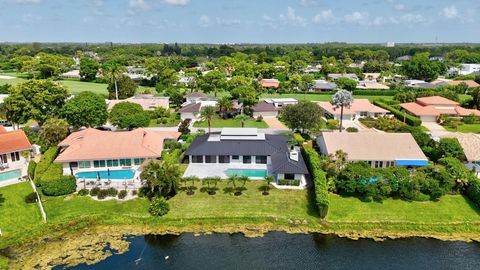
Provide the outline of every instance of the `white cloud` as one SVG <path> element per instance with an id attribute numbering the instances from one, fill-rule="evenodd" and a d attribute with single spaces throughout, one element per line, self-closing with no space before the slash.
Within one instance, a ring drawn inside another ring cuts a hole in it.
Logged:
<path id="1" fill-rule="evenodd" d="M 306 19 L 300 16 L 296 15 L 296 13 L 295 9 L 289 6 L 287 9 L 287 14 L 280 14 L 279 17 L 284 23 L 289 23 L 295 25 L 305 26 L 308 24 L 307 23 Z"/>
<path id="2" fill-rule="evenodd" d="M 150 7 L 146 1 L 144 0 L 129 0 L 129 9 L 127 10 L 128 14 L 134 15 L 138 13 L 138 11 L 145 11 L 150 9 Z"/>
<path id="3" fill-rule="evenodd" d="M 446 7 L 442 10 L 441 14 L 446 18 L 449 19 L 453 19 L 457 18 L 459 14 L 457 9 L 453 4 L 452 6 Z"/>
<path id="4" fill-rule="evenodd" d="M 368 24 L 368 21 L 369 15 L 367 12 L 359 11 L 354 11 L 353 13 L 345 15 L 344 18 L 345 22 L 355 24 L 363 25 Z"/>
<path id="5" fill-rule="evenodd" d="M 402 11 L 406 9 L 406 6 L 403 4 L 395 4 L 394 7 L 395 10 Z"/>
<path id="6" fill-rule="evenodd" d="M 169 5 L 182 6 L 188 5 L 190 2 L 190 0 L 163 0 L 164 3 Z"/>
<path id="7" fill-rule="evenodd" d="M 427 22 L 427 20 L 423 15 L 419 14 L 416 14 L 408 13 L 401 16 L 400 19 L 402 23 L 411 23 L 409 24 L 423 23 Z"/>
<path id="8" fill-rule="evenodd" d="M 206 15 L 202 15 L 199 20 L 201 26 L 203 27 L 207 27 L 211 25 L 211 21 L 210 17 Z"/>
<path id="9" fill-rule="evenodd" d="M 300 5 L 305 7 L 310 6 L 318 5 L 318 1 L 314 0 L 300 0 Z"/>
<path id="10" fill-rule="evenodd" d="M 324 10 L 314 16 L 313 20 L 315 23 L 324 24 L 333 24 L 337 22 L 338 22 L 338 18 L 334 15 L 331 9 L 327 9 L 329 10 Z"/>

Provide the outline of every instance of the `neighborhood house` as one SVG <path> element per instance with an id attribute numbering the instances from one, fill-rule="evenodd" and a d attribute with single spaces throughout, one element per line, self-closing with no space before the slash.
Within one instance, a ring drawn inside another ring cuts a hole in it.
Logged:
<path id="1" fill-rule="evenodd" d="M 169 98 L 167 97 L 157 97 L 153 95 L 140 95 L 138 96 L 132 97 L 122 100 L 111 100 L 107 101 L 108 103 L 108 110 L 111 111 L 116 104 L 124 102 L 128 102 L 135 103 L 141 105 L 144 110 L 154 110 L 161 107 L 161 108 L 168 109 L 169 107 Z"/>
<path id="2" fill-rule="evenodd" d="M 140 168 L 145 160 L 160 158 L 165 140 L 177 140 L 182 133 L 176 132 L 169 132 L 151 131 L 143 129 L 137 129 L 130 131 L 120 132 L 102 131 L 92 128 L 88 128 L 71 134 L 58 145 L 62 148 L 55 162 L 62 163 L 63 171 L 63 175 L 76 175 L 77 181 L 94 180 L 117 181 L 127 181 L 130 186 L 139 187 L 141 184 L 139 180 Z"/>
<path id="3" fill-rule="evenodd" d="M 280 85 L 280 81 L 276 79 L 263 79 L 259 82 L 262 87 L 267 88 L 278 88 Z"/>
<path id="4" fill-rule="evenodd" d="M 343 120 L 354 120 L 358 118 L 366 117 L 370 117 L 375 118 L 380 116 L 384 116 L 390 112 L 386 110 L 373 104 L 367 99 L 354 99 L 350 107 L 344 107 L 343 114 Z M 341 109 L 335 107 L 329 102 L 319 102 L 318 104 L 321 108 L 323 112 L 323 116 L 326 118 L 332 118 L 340 121 L 341 115 Z"/>
<path id="5" fill-rule="evenodd" d="M 422 122 L 436 122 L 437 118 L 441 115 L 447 115 L 455 117 L 462 117 L 471 115 L 480 116 L 480 111 L 473 109 L 466 109 L 460 106 L 458 102 L 447 99 L 443 97 L 437 96 L 427 97 L 417 98 L 416 102 L 404 103 L 400 104 L 401 107 L 411 114 L 421 118 Z"/>
<path id="6" fill-rule="evenodd" d="M 308 171 L 302 156 L 298 148 L 289 146 L 290 137 L 281 135 L 272 135 L 261 133 L 255 128 L 225 128 L 219 133 L 215 133 L 207 134 L 197 137 L 186 151 L 185 154 L 189 161 L 189 165 L 184 176 L 195 176 L 200 178 L 215 177 L 226 178 L 233 175 L 240 176 L 245 176 L 256 179 L 262 179 L 268 175 L 274 176 L 276 181 L 275 185 L 282 185 L 285 179 L 291 185 L 301 188 L 306 187 L 306 178 Z"/>
<path id="7" fill-rule="evenodd" d="M 428 160 L 410 133 L 337 133 L 325 132 L 317 138 L 317 144 L 322 154 L 329 155 L 335 155 L 337 151 L 341 150 L 347 154 L 347 160 L 351 162 L 363 161 L 375 168 L 389 167 L 394 166 L 416 167 L 428 165 Z"/>
<path id="8" fill-rule="evenodd" d="M 265 117 L 274 117 L 278 116 L 279 111 L 281 111 L 285 106 L 297 104 L 299 102 L 295 99 L 291 98 L 272 98 L 270 99 L 266 99 L 253 106 L 252 110 L 253 112 L 253 117 L 257 118 L 258 117 L 260 116 Z"/>
<path id="9" fill-rule="evenodd" d="M 217 99 L 210 98 L 206 95 L 200 92 L 192 92 L 186 96 L 186 102 L 182 104 L 182 106 L 179 111 L 182 120 L 189 119 L 193 122 L 201 120 L 201 110 L 205 107 L 211 106 L 212 107 L 217 107 Z"/>
<path id="10" fill-rule="evenodd" d="M 27 166 L 29 161 L 30 153 L 32 146 L 23 130 L 18 130 L 9 132 L 2 126 L 0 126 L 0 185 L 17 183 L 18 179 L 27 175 Z"/>

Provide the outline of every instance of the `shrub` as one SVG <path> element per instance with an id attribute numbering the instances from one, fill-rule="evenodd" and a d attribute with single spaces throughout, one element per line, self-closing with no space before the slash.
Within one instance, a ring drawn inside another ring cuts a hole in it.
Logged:
<path id="1" fill-rule="evenodd" d="M 90 190 L 90 194 L 92 197 L 97 196 L 101 189 L 99 187 L 95 187 Z"/>
<path id="2" fill-rule="evenodd" d="M 325 218 L 328 213 L 329 206 L 328 189 L 326 177 L 326 173 L 322 170 L 320 166 L 321 162 L 319 154 L 313 149 L 309 148 L 307 149 L 303 148 L 302 153 L 306 162 L 313 180 L 314 187 L 317 207 L 318 207 L 320 216 L 321 218 Z"/>
<path id="3" fill-rule="evenodd" d="M 353 95 L 357 95 L 374 96 L 395 96 L 398 92 L 394 90 L 353 90 L 352 93 Z"/>
<path id="4" fill-rule="evenodd" d="M 301 135 L 302 134 L 296 133 L 294 133 L 293 136 L 294 139 L 298 145 L 302 145 L 303 144 L 305 140 Z"/>
<path id="5" fill-rule="evenodd" d="M 471 201 L 472 201 L 478 206 L 480 206 L 480 179 L 476 178 L 475 177 L 472 181 L 471 180 L 467 189 L 467 195 Z"/>
<path id="6" fill-rule="evenodd" d="M 105 199 L 107 196 L 108 198 L 109 192 L 109 191 L 105 189 L 100 189 L 102 190 L 99 190 L 97 194 L 97 198 L 100 200 Z"/>
<path id="7" fill-rule="evenodd" d="M 259 115 L 256 119 L 257 122 L 262 122 L 263 120 L 263 116 L 261 115 Z"/>
<path id="8" fill-rule="evenodd" d="M 25 203 L 27 203 L 28 204 L 37 202 L 37 196 L 35 192 L 33 192 L 29 194 L 25 197 Z"/>
<path id="9" fill-rule="evenodd" d="M 357 128 L 353 127 L 348 127 L 346 130 L 346 131 L 351 133 L 355 133 L 359 131 Z"/>
<path id="10" fill-rule="evenodd" d="M 168 202 L 162 197 L 157 197 L 153 198 L 149 208 L 149 213 L 153 216 L 162 216 L 168 213 L 170 209 Z"/>
<path id="11" fill-rule="evenodd" d="M 402 120 L 403 120 L 405 116 L 405 122 L 410 125 L 413 126 L 420 126 L 422 122 L 420 118 L 414 116 L 403 112 L 402 111 L 397 109 L 392 106 L 385 104 L 385 103 L 378 100 L 374 100 L 374 104 L 385 109 L 390 111 L 397 119 Z"/>
<path id="12" fill-rule="evenodd" d="M 70 194 L 76 191 L 76 180 L 74 176 L 61 176 L 61 177 L 54 179 L 46 180 L 42 179 L 41 185 L 43 193 L 48 196 L 58 196 Z"/>
<path id="13" fill-rule="evenodd" d="M 40 160 L 36 166 L 34 171 L 35 181 L 38 186 L 40 179 L 40 178 L 44 172 L 48 169 L 53 162 L 57 155 L 59 148 L 57 147 L 51 147 L 43 154 Z"/>
<path id="14" fill-rule="evenodd" d="M 121 190 L 118 194 L 118 198 L 120 199 L 124 199 L 127 195 L 127 191 L 125 190 Z"/>
<path id="15" fill-rule="evenodd" d="M 327 128 L 330 129 L 338 129 L 339 127 L 339 122 L 337 120 L 333 119 L 328 119 L 327 122 Z"/>
<path id="16" fill-rule="evenodd" d="M 118 192 L 118 190 L 112 187 L 113 188 L 110 188 L 106 189 L 107 195 L 108 196 L 113 197 L 117 196 Z"/>
<path id="17" fill-rule="evenodd" d="M 466 116 L 463 118 L 463 122 L 466 124 L 474 124 L 478 122 L 479 118 L 476 116 L 472 114 L 473 115 Z"/>
<path id="18" fill-rule="evenodd" d="M 37 164 L 34 160 L 31 160 L 28 165 L 28 170 L 27 168 L 28 175 L 32 180 L 35 179 L 35 171 Z"/>
<path id="19" fill-rule="evenodd" d="M 89 190 L 87 189 L 82 189 L 78 191 L 78 195 L 83 196 L 85 196 L 89 194 Z"/>

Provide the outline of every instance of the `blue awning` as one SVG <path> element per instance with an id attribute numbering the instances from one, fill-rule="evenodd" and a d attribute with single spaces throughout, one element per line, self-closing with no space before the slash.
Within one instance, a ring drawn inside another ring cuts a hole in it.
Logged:
<path id="1" fill-rule="evenodd" d="M 396 165 L 399 166 L 428 166 L 428 160 L 416 160 L 412 159 L 408 160 L 404 160 L 398 159 L 399 160 L 395 160 Z"/>

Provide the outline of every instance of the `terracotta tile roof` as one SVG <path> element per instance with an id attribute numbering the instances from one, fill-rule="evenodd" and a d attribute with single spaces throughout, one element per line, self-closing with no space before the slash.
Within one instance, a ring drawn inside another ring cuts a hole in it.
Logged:
<path id="1" fill-rule="evenodd" d="M 26 135 L 23 130 L 19 130 L 8 132 L 3 128 L 3 129 L 0 133 L 0 153 L 7 153 L 19 151 L 30 150 L 32 147 Z"/>
<path id="2" fill-rule="evenodd" d="M 409 103 L 406 103 L 400 104 L 401 107 L 411 113 L 417 116 L 439 116 L 440 114 L 436 108 L 432 106 L 423 106 L 417 103 L 413 102 Z"/>
<path id="3" fill-rule="evenodd" d="M 399 159 L 428 160 L 410 133 L 350 133 L 344 132 L 340 133 L 336 132 L 325 132 L 318 139 L 324 141 L 328 154 L 333 154 L 338 150 L 342 150 L 348 154 L 348 160 L 355 161 L 370 161 L 374 160 L 385 161 L 393 161 Z"/>
<path id="4" fill-rule="evenodd" d="M 278 88 L 280 84 L 280 82 L 276 79 L 263 79 L 260 81 L 260 85 L 263 87 L 267 87 L 267 88 L 269 87 Z"/>
<path id="5" fill-rule="evenodd" d="M 367 99 L 354 99 L 350 107 L 350 108 L 345 107 L 344 110 L 344 114 L 353 114 L 357 112 L 361 112 L 382 113 L 388 113 L 389 111 L 377 106 L 373 104 Z M 329 102 L 318 102 L 318 105 L 323 109 L 333 115 L 340 115 L 341 111 L 340 109 L 335 109 L 333 105 Z"/>
<path id="6" fill-rule="evenodd" d="M 453 81 L 450 81 L 446 82 L 448 85 L 455 86 L 463 83 L 467 85 L 467 86 L 472 88 L 473 87 L 480 87 L 480 84 L 479 84 L 473 80 L 457 80 Z"/>
<path id="7" fill-rule="evenodd" d="M 59 155 L 56 160 L 58 162 L 76 161 L 85 160 L 98 160 L 128 158 L 156 158 L 160 157 L 163 149 L 163 144 L 165 139 L 178 139 L 182 133 L 176 132 L 169 132 L 151 131 L 143 129 L 136 129 L 131 131 L 121 132 L 102 131 L 92 128 L 73 133 L 60 143 L 59 146 L 66 147 Z"/>
<path id="8" fill-rule="evenodd" d="M 459 105 L 459 103 L 440 96 L 431 96 L 429 97 L 425 97 L 417 98 L 416 101 L 418 103 L 425 106 L 426 105 L 443 105 L 443 106 L 447 105 L 456 106 L 454 105 Z"/>

